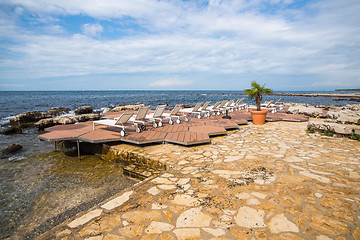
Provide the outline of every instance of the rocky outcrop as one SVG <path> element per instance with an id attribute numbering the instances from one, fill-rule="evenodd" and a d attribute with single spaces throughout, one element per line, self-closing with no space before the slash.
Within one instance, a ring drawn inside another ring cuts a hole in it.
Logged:
<path id="1" fill-rule="evenodd" d="M 343 124 L 334 122 L 322 121 L 309 121 L 307 126 L 308 130 L 318 131 L 321 132 L 325 132 L 331 134 L 350 135 L 351 135 L 355 134 L 360 135 L 360 126 L 352 124 Z"/>
<path id="2" fill-rule="evenodd" d="M 70 111 L 70 109 L 69 108 L 59 107 L 55 107 L 48 109 L 47 113 L 48 112 L 51 116 L 58 116 L 63 114 L 71 112 Z"/>
<path id="3" fill-rule="evenodd" d="M 327 117 L 333 119 L 338 123 L 347 124 L 360 124 L 360 111 L 353 111 L 346 109 L 345 110 L 335 111 L 328 111 L 326 114 Z"/>
<path id="4" fill-rule="evenodd" d="M 9 135 L 22 133 L 22 129 L 20 127 L 16 126 L 12 126 L 7 128 L 6 129 L 1 131 L 0 134 Z"/>
<path id="5" fill-rule="evenodd" d="M 313 117 L 324 117 L 324 113 L 322 109 L 312 106 L 298 105 L 294 105 L 296 106 L 290 106 L 287 111 L 290 113 L 295 114 L 302 114 Z"/>
<path id="6" fill-rule="evenodd" d="M 27 112 L 16 115 L 14 118 L 10 119 L 10 124 L 13 125 L 19 125 L 21 126 L 25 124 L 30 124 L 35 122 L 41 119 L 51 117 L 51 115 L 50 114 L 37 111 L 30 111 L 32 112 Z"/>
<path id="7" fill-rule="evenodd" d="M 103 113 L 110 112 L 119 112 L 129 110 L 137 110 L 141 107 L 146 105 L 139 103 L 135 103 L 137 104 L 120 105 L 112 109 L 106 108 L 103 112 Z"/>
<path id="8" fill-rule="evenodd" d="M 1 155 L 2 157 L 6 157 L 7 156 L 15 153 L 21 151 L 23 147 L 19 144 L 13 144 L 6 147 L 6 148 L 1 151 Z"/>
<path id="9" fill-rule="evenodd" d="M 69 108 L 59 107 L 54 107 L 49 109 L 45 112 L 34 111 L 22 113 L 15 116 L 14 118 L 10 119 L 10 124 L 14 126 L 25 127 L 31 127 L 36 126 L 41 129 L 55 125 L 60 124 L 66 124 L 78 122 L 82 122 L 92 120 L 96 120 L 100 118 L 99 114 L 92 113 L 92 106 L 82 106 L 75 110 L 76 116 L 69 116 L 57 117 L 57 116 L 71 112 Z"/>
<path id="10" fill-rule="evenodd" d="M 309 120 L 308 124 L 307 129 L 311 131 L 315 131 L 324 133 L 330 136 L 337 135 L 354 137 L 357 139 L 360 134 L 360 104 L 357 104 L 341 106 L 323 105 L 313 106 L 306 104 L 293 104 L 295 103 L 288 104 L 288 112 L 292 113 L 297 114 L 301 113 L 318 119 Z M 323 118 L 321 120 L 318 118 Z"/>
<path id="11" fill-rule="evenodd" d="M 53 118 L 48 118 L 39 120 L 39 121 L 34 125 L 40 129 L 38 130 L 42 130 L 48 127 L 50 127 L 56 125 L 61 125 L 78 123 L 79 122 L 92 121 L 100 119 L 100 114 L 96 113 L 89 113 L 91 114 L 86 114 L 70 116 L 66 116 Z"/>
<path id="12" fill-rule="evenodd" d="M 88 113 L 92 113 L 93 109 L 91 106 L 81 106 L 74 111 L 76 115 L 86 114 Z"/>

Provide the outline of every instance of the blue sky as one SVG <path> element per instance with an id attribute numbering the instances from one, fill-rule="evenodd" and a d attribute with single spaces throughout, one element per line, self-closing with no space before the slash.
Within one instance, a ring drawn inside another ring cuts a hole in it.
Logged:
<path id="1" fill-rule="evenodd" d="M 339 88 L 360 88 L 360 0 L 348 0 L 299 1 L 291 0 L 201 0 L 197 1 L 151 0 L 2 0 L 0 4 L 0 90 L 92 90 L 153 89 L 241 90 L 249 87 L 252 80 L 256 80 L 275 90 L 331 90 Z"/>

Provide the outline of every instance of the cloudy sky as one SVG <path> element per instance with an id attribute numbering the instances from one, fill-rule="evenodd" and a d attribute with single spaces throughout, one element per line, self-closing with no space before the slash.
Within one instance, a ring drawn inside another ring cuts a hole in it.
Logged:
<path id="1" fill-rule="evenodd" d="M 241 90 L 249 87 L 251 81 L 256 80 L 275 90 L 331 90 L 339 88 L 360 88 L 360 0 L 354 0 L 209 0 L 12 0 L 0 0 L 0 90 L 110 90 L 133 89 L 186 89 Z"/>

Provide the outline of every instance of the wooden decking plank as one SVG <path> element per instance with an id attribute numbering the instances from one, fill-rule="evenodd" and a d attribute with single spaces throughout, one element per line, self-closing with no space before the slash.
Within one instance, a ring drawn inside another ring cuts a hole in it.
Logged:
<path id="1" fill-rule="evenodd" d="M 147 130 L 147 135 L 145 137 L 146 140 L 154 139 L 154 136 L 157 132 L 152 129 L 151 130 Z"/>
<path id="2" fill-rule="evenodd" d="M 151 136 L 153 140 L 155 140 L 159 139 L 159 136 L 161 136 L 161 132 L 153 132 L 155 133 Z"/>
<path id="3" fill-rule="evenodd" d="M 186 142 L 190 142 L 191 141 L 190 134 L 191 136 L 191 131 L 190 133 L 189 131 L 185 133 L 185 136 L 183 141 Z"/>
<path id="4" fill-rule="evenodd" d="M 185 134 L 185 132 L 179 132 L 178 141 L 183 142 L 184 142 Z"/>
<path id="5" fill-rule="evenodd" d="M 177 140 L 179 135 L 179 132 L 175 132 L 172 139 Z"/>

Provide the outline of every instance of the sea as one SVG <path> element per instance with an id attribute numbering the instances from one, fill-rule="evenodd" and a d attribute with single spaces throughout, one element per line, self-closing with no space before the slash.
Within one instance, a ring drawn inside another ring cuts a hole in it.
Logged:
<path id="1" fill-rule="evenodd" d="M 0 135 L 0 151 L 12 144 L 22 144 L 23 150 L 13 155 L 0 158 L 0 238 L 31 239 L 48 230 L 68 218 L 73 216 L 80 211 L 88 209 L 116 193 L 135 184 L 137 180 L 126 177 L 121 172 L 121 163 L 108 162 L 101 159 L 97 156 L 83 156 L 79 162 L 75 153 L 70 151 L 66 153 L 55 151 L 52 143 L 43 141 L 38 138 L 39 131 L 34 128 L 26 128 L 21 134 L 11 135 Z M 0 129 L 2 130 L 8 127 L 10 119 L 18 114 L 35 110 L 45 111 L 53 107 L 68 107 L 73 115 L 75 109 L 81 106 L 92 106 L 95 112 L 100 112 L 106 108 L 112 108 L 118 105 L 141 103 L 151 106 L 154 110 L 158 104 L 167 104 L 169 109 L 178 104 L 194 105 L 198 102 L 210 101 L 214 103 L 218 101 L 245 98 L 245 103 L 254 104 L 242 91 L 211 91 L 207 90 L 199 91 L 127 91 L 0 91 Z M 288 102 L 307 103 L 313 105 L 343 105 L 357 103 L 347 100 L 337 101 L 330 97 L 276 96 L 271 95 L 263 97 L 263 101 L 277 101 L 280 97 L 282 102 Z M 274 93 L 354 93 L 337 91 L 318 92 L 304 91 L 299 92 L 281 91 Z"/>

